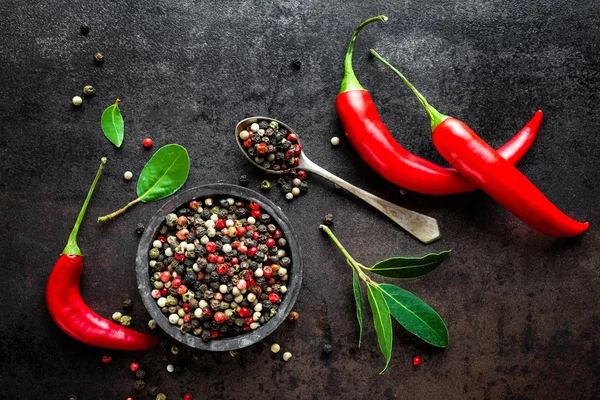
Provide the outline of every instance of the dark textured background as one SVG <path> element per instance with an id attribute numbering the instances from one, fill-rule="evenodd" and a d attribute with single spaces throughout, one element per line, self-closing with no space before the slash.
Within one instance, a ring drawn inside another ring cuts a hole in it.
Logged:
<path id="1" fill-rule="evenodd" d="M 0 1 L 0 236 L 3 266 L 0 338 L 0 398 L 64 399 L 73 392 L 81 399 L 146 399 L 147 394 L 134 394 L 128 363 L 139 360 L 148 373 L 148 381 L 176 400 L 187 390 L 197 399 L 220 398 L 476 398 L 599 398 L 600 390 L 599 234 L 598 185 L 600 51 L 598 47 L 600 7 L 593 1 L 487 1 L 483 0 L 427 1 L 292 1 L 282 5 L 264 1 L 96 1 L 92 4 Z M 138 354 L 113 352 L 113 365 L 101 365 L 102 350 L 76 343 L 56 327 L 47 314 L 43 297 L 45 281 L 64 243 L 102 155 L 110 159 L 92 202 L 78 240 L 86 256 L 81 286 L 84 298 L 99 313 L 109 317 L 127 297 L 134 299 L 133 328 L 146 330 L 147 315 L 136 291 L 134 265 L 137 243 L 135 224 L 147 221 L 163 202 L 139 205 L 114 222 L 98 227 L 96 217 L 119 208 L 134 198 L 135 183 L 122 180 L 125 169 L 138 174 L 151 154 L 139 144 L 146 135 L 154 139 L 155 148 L 173 141 L 187 146 L 193 161 L 186 187 L 220 180 L 235 183 L 241 171 L 249 173 L 255 189 L 264 175 L 250 168 L 230 136 L 238 119 L 264 113 L 287 122 L 299 131 L 308 156 L 328 170 L 396 203 L 438 218 L 445 238 L 427 247 L 417 242 L 371 208 L 319 178 L 311 175 L 309 193 L 288 204 L 276 191 L 268 194 L 287 213 L 306 249 L 304 283 L 296 308 L 301 317 L 297 324 L 286 323 L 264 342 L 241 351 L 238 355 L 182 352 L 179 373 L 168 374 L 159 348 Z M 344 136 L 333 105 L 342 75 L 342 58 L 352 30 L 362 19 L 382 13 L 390 17 L 388 24 L 371 24 L 356 42 L 355 66 L 362 84 L 371 91 L 382 117 L 400 142 L 419 155 L 441 163 L 430 141 L 426 116 L 402 82 L 366 54 L 372 46 L 405 72 L 439 110 L 464 120 L 496 147 L 508 139 L 541 107 L 546 115 L 538 140 L 518 167 L 567 214 L 592 223 L 589 231 L 575 241 L 545 237 L 522 224 L 483 193 L 436 198 L 412 193 L 403 196 L 364 165 L 344 138 L 337 149 L 328 145 L 331 136 Z M 442 352 L 414 339 L 395 323 L 392 366 L 386 376 L 377 375 L 383 364 L 369 315 L 363 349 L 358 350 L 350 271 L 337 251 L 316 227 L 327 211 L 336 214 L 335 232 L 355 257 L 367 265 L 391 255 L 417 255 L 452 248 L 452 258 L 431 276 L 401 284 L 431 304 L 446 319 L 451 345 Z M 100 132 L 100 112 L 117 98 L 121 98 L 127 133 L 121 150 L 113 147 Z M 99 92 L 75 110 L 69 100 L 87 83 L 96 86 Z M 288 364 L 270 353 L 267 347 L 275 341 L 295 355 Z M 105 53 L 106 61 L 100 68 L 90 60 L 97 49 Z M 333 343 L 335 350 L 328 359 L 319 354 L 324 343 Z M 410 365 L 414 354 L 424 358 L 420 369 Z M 89 37 L 79 35 L 80 24 L 90 25 Z M 290 68 L 295 57 L 303 61 L 300 71 Z"/>

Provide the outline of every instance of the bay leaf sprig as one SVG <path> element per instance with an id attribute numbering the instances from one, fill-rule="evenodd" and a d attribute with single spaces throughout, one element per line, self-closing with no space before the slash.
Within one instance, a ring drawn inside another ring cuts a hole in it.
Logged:
<path id="1" fill-rule="evenodd" d="M 162 199 L 171 195 L 181 188 L 186 181 L 188 176 L 190 165 L 190 160 L 186 149 L 180 145 L 176 144 L 169 144 L 160 148 L 145 165 L 138 180 L 137 187 L 137 198 L 129 203 L 124 207 L 110 214 L 98 218 L 98 222 L 105 222 L 111 220 L 127 211 L 132 206 L 140 202 L 146 203 Z"/>
<path id="2" fill-rule="evenodd" d="M 391 317 L 397 321 L 408 331 L 433 346 L 444 348 L 448 346 L 448 329 L 439 314 L 423 301 L 410 292 L 397 286 L 385 283 L 377 283 L 363 272 L 366 271 L 390 278 L 407 279 L 422 276 L 436 269 L 449 255 L 451 251 L 445 251 L 420 257 L 395 257 L 380 261 L 369 268 L 357 262 L 347 251 L 327 226 L 321 224 L 320 229 L 326 232 L 344 256 L 353 273 L 353 291 L 356 304 L 356 313 L 359 326 L 359 349 L 362 342 L 364 325 L 364 318 L 363 301 L 360 280 L 366 283 L 367 287 L 368 300 L 372 311 L 374 324 L 380 348 L 386 360 L 385 368 L 379 374 L 385 373 L 388 369 L 391 357 L 393 339 Z"/>
<path id="3" fill-rule="evenodd" d="M 116 99 L 115 103 L 107 107 L 104 111 L 101 118 L 101 124 L 102 130 L 107 139 L 117 147 L 120 147 L 124 138 L 124 121 L 119 108 L 120 99 Z"/>

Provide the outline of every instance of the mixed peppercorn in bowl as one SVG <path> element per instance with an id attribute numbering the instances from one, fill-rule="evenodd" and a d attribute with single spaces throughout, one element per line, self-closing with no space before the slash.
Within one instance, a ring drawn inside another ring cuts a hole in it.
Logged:
<path id="1" fill-rule="evenodd" d="M 141 239 L 137 259 L 138 286 L 146 307 L 159 326 L 175 339 L 196 348 L 219 351 L 232 350 L 248 346 L 262 339 L 275 330 L 291 310 L 300 286 L 302 268 L 298 246 L 284 213 L 267 199 L 252 190 L 233 185 L 213 184 L 192 189 L 175 197 L 162 207 L 150 223 Z"/>

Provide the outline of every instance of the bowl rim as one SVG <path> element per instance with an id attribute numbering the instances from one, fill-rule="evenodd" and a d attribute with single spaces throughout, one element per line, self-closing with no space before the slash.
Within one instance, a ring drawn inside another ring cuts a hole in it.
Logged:
<path id="1" fill-rule="evenodd" d="M 223 183 L 212 183 L 194 187 L 172 197 L 157 211 L 146 226 L 138 245 L 136 260 L 136 274 L 139 291 L 146 309 L 163 331 L 176 340 L 186 345 L 200 350 L 217 351 L 227 351 L 240 349 L 259 342 L 273 332 L 284 321 L 294 305 L 301 287 L 303 266 L 300 246 L 289 221 L 281 209 L 270 200 L 259 193 L 241 186 Z M 149 256 L 148 252 L 159 228 L 166 215 L 188 204 L 191 200 L 208 198 L 206 197 L 232 197 L 246 202 L 253 201 L 259 203 L 262 209 L 270 214 L 284 234 L 293 264 L 290 271 L 286 294 L 275 316 L 255 330 L 234 337 L 212 340 L 208 343 L 193 334 L 182 333 L 179 328 L 171 324 L 166 316 L 161 312 L 152 296 L 148 271 Z"/>

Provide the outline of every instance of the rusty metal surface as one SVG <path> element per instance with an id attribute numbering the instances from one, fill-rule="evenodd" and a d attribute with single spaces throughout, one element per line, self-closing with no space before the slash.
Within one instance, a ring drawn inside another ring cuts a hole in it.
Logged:
<path id="1" fill-rule="evenodd" d="M 4 1 L 0 5 L 0 235 L 3 259 L 0 337 L 0 398 L 65 399 L 73 392 L 80 399 L 149 399 L 147 392 L 135 393 L 129 363 L 137 360 L 147 372 L 147 386 L 156 386 L 174 400 L 189 391 L 196 398 L 334 399 L 593 398 L 600 397 L 599 227 L 599 76 L 598 26 L 600 11 L 595 2 L 533 1 L 524 6 L 519 1 L 361 2 L 194 2 L 188 1 L 63 3 Z M 79 235 L 79 244 L 86 256 L 81 286 L 84 299 L 100 314 L 109 317 L 127 297 L 133 299 L 132 327 L 145 331 L 148 318 L 137 290 L 135 275 L 136 223 L 148 221 L 164 202 L 140 204 L 116 220 L 99 227 L 95 218 L 125 205 L 135 197 L 135 180 L 126 183 L 121 176 L 130 169 L 136 177 L 151 154 L 140 145 L 146 135 L 158 146 L 177 142 L 187 147 L 193 162 L 186 187 L 220 181 L 236 184 L 239 173 L 247 173 L 255 190 L 264 176 L 241 155 L 230 135 L 238 120 L 253 115 L 267 115 L 285 121 L 302 133 L 303 146 L 318 165 L 376 195 L 439 220 L 443 239 L 426 247 L 369 207 L 316 176 L 309 176 L 309 193 L 288 204 L 277 190 L 267 194 L 288 216 L 304 249 L 304 282 L 295 308 L 301 315 L 296 323 L 285 322 L 267 339 L 236 354 L 183 351 L 166 361 L 160 347 L 141 353 L 112 352 L 112 365 L 99 362 L 105 351 L 76 343 L 56 327 L 46 311 L 43 297 L 46 279 L 64 244 L 101 156 L 109 159 Z M 438 197 L 401 193 L 366 167 L 345 139 L 333 105 L 342 75 L 342 58 L 353 27 L 364 18 L 385 12 L 390 22 L 370 25 L 358 38 L 354 66 L 363 85 L 370 90 L 386 124 L 409 150 L 442 164 L 431 143 L 425 113 L 396 77 L 366 55 L 372 46 L 402 70 L 439 110 L 464 120 L 496 147 L 507 141 L 540 107 L 546 114 L 538 139 L 518 167 L 567 214 L 590 222 L 592 228 L 579 239 L 559 240 L 542 236 L 522 224 L 483 193 Z M 351 287 L 351 272 L 331 242 L 317 230 L 322 217 L 329 212 L 335 214 L 334 232 L 358 260 L 368 265 L 385 257 L 452 249 L 451 258 L 432 275 L 399 284 L 428 302 L 447 321 L 451 345 L 439 351 L 413 338 L 395 323 L 393 354 L 389 373 L 377 375 L 384 364 L 368 312 L 362 349 L 357 349 L 358 333 Z M 118 96 L 127 129 L 122 149 L 115 149 L 100 133 L 100 114 Z M 88 83 L 99 91 L 75 110 L 69 102 Z M 268 350 L 275 341 L 294 356 L 287 364 Z M 93 65 L 92 54 L 101 50 L 107 59 L 102 66 Z M 329 357 L 320 354 L 326 342 L 335 348 Z M 414 354 L 424 359 L 419 369 L 410 364 Z M 78 33 L 82 23 L 91 26 L 88 37 Z M 333 135 L 343 139 L 337 148 L 328 143 Z M 180 368 L 171 375 L 165 368 L 170 361 Z M 290 65 L 296 57 L 303 63 L 299 70 Z"/>

